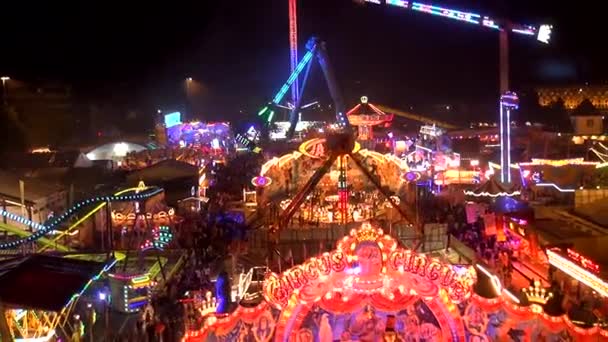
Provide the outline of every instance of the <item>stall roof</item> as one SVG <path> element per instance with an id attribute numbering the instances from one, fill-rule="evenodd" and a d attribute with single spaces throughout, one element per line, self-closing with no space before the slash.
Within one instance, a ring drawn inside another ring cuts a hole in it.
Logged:
<path id="1" fill-rule="evenodd" d="M 30 202 L 35 202 L 40 199 L 44 198 L 64 190 L 61 186 L 37 179 L 22 177 L 17 174 L 6 171 L 0 170 L 0 194 L 18 201 L 20 198 L 20 190 L 19 181 L 24 180 L 24 193 L 25 201 Z"/>
<path id="2" fill-rule="evenodd" d="M 0 300 L 6 305 L 11 307 L 24 308 L 48 311 L 59 311 L 69 303 L 73 296 L 79 294 L 87 285 L 89 280 L 102 273 L 107 264 L 97 262 L 41 255 L 32 255 L 0 261 Z"/>
<path id="3" fill-rule="evenodd" d="M 172 159 L 168 159 L 159 162 L 153 165 L 143 169 L 131 172 L 127 177 L 127 182 L 135 184 L 139 181 L 143 181 L 148 184 L 157 184 L 168 181 L 191 177 L 198 178 L 198 168 L 188 163 Z"/>

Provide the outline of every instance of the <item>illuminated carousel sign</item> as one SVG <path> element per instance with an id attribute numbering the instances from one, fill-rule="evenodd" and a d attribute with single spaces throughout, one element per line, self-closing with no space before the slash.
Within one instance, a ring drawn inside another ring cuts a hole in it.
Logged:
<path id="1" fill-rule="evenodd" d="M 308 157 L 317 159 L 326 157 L 326 147 L 325 145 L 326 139 L 318 138 L 313 139 L 309 140 L 302 143 L 299 148 L 299 152 Z M 361 147 L 359 143 L 355 142 L 355 145 L 353 149 L 352 153 L 356 153 L 360 151 Z"/>
<path id="2" fill-rule="evenodd" d="M 324 297 L 341 296 L 345 301 L 353 295 L 368 294 L 372 295 L 381 294 L 389 300 L 399 295 L 417 295 L 423 298 L 431 299 L 445 293 L 452 302 L 461 302 L 470 296 L 476 277 L 474 270 L 470 268 L 465 272 L 456 272 L 452 265 L 442 263 L 438 260 L 399 246 L 398 242 L 378 228 L 374 228 L 368 223 L 364 223 L 361 228 L 354 230 L 339 242 L 337 250 L 309 260 L 278 275 L 272 272 L 266 277 L 263 287 L 264 296 L 269 303 L 280 309 L 287 307 L 289 301 L 294 299 L 305 302 L 314 302 Z"/>

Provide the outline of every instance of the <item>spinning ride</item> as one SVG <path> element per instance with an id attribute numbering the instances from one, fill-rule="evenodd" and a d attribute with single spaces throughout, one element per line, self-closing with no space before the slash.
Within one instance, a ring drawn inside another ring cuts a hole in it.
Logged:
<path id="1" fill-rule="evenodd" d="M 338 207 L 341 214 L 342 221 L 346 223 L 347 213 L 348 187 L 346 181 L 348 160 L 352 162 L 384 197 L 407 221 L 412 222 L 411 218 L 399 206 L 386 188 L 382 187 L 380 181 L 366 166 L 360 154 L 356 153 L 357 149 L 354 133 L 344 106 L 343 98 L 336 81 L 326 50 L 326 44 L 318 38 L 312 37 L 306 45 L 308 51 L 299 66 L 300 71 L 306 67 L 299 98 L 290 114 L 290 128 L 287 133 L 287 139 L 293 137 L 298 119 L 302 96 L 311 70 L 313 58 L 317 60 L 323 72 L 329 91 L 334 103 L 336 122 L 332 131 L 328 133 L 326 139 L 320 139 L 316 148 L 324 152 L 315 154 L 321 158 L 320 165 L 308 180 L 287 205 L 281 215 L 271 228 L 271 232 L 275 232 L 286 226 L 306 199 L 331 169 L 336 161 L 338 166 Z M 260 185 L 265 185 L 268 179 L 262 177 Z M 291 84 L 288 80 L 284 88 L 285 92 Z M 307 151 L 299 151 L 304 155 Z"/>
<path id="2" fill-rule="evenodd" d="M 347 155 L 332 165 L 295 213 L 294 218 L 307 222 L 340 223 L 370 219 L 383 210 L 386 200 L 373 192 L 368 192 L 376 187 Z M 271 202 L 279 202 L 280 209 L 285 210 L 293 200 L 291 196 L 296 189 L 302 188 L 313 175 L 316 169 L 323 165 L 326 158 L 325 139 L 316 138 L 302 143 L 298 150 L 280 157 L 271 159 L 262 166 L 260 175 L 252 179 L 252 184 L 258 188 L 258 208 L 263 208 Z M 358 156 L 367 170 L 395 197 L 405 194 L 407 182 L 402 176 L 407 170 L 406 164 L 392 154 L 383 154 L 365 149 L 356 144 L 352 153 Z M 341 208 L 340 203 L 347 204 L 346 208 Z M 336 185 L 342 185 L 340 189 Z"/>

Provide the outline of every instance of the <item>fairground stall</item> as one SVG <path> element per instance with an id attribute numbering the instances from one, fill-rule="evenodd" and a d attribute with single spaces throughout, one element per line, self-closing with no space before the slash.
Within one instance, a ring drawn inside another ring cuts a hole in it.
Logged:
<path id="1" fill-rule="evenodd" d="M 597 327 L 584 329 L 576 326 L 565 316 L 552 317 L 546 314 L 543 308 L 553 295 L 538 283 L 524 291 L 525 302 L 503 294 L 501 284 L 493 279 L 489 283 L 494 295 L 483 297 L 473 291 L 475 283 L 489 280 L 484 274 L 479 278 L 475 267 L 457 268 L 441 261 L 402 247 L 399 242 L 369 223 L 364 223 L 338 242 L 335 250 L 321 254 L 279 274 L 268 273 L 263 284 L 260 299 L 257 303 L 250 301 L 236 305 L 232 313 L 208 315 L 209 306 L 219 301 L 207 298 L 204 312 L 207 316 L 199 326 L 186 332 L 185 341 L 388 341 L 601 341 L 608 340 L 608 333 Z"/>

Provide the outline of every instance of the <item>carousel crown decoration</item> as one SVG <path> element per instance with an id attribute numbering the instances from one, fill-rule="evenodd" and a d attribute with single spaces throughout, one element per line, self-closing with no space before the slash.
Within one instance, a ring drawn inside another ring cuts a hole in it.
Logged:
<path id="1" fill-rule="evenodd" d="M 535 280 L 534 285 L 527 288 L 522 289 L 528 300 L 528 302 L 535 304 L 544 305 L 553 297 L 553 293 L 546 291 L 546 289 L 542 287 L 540 280 Z"/>
<path id="2" fill-rule="evenodd" d="M 209 291 L 207 293 L 206 291 L 205 299 L 202 300 L 200 306 L 199 311 L 202 316 L 208 315 L 216 312 L 218 306 L 218 302 L 215 297 L 211 295 L 213 294 Z"/>
<path id="3" fill-rule="evenodd" d="M 374 242 L 378 240 L 378 239 L 384 235 L 381 229 L 377 229 L 373 227 L 368 223 L 364 223 L 361 228 L 352 232 L 352 234 L 358 242 L 370 241 Z"/>

